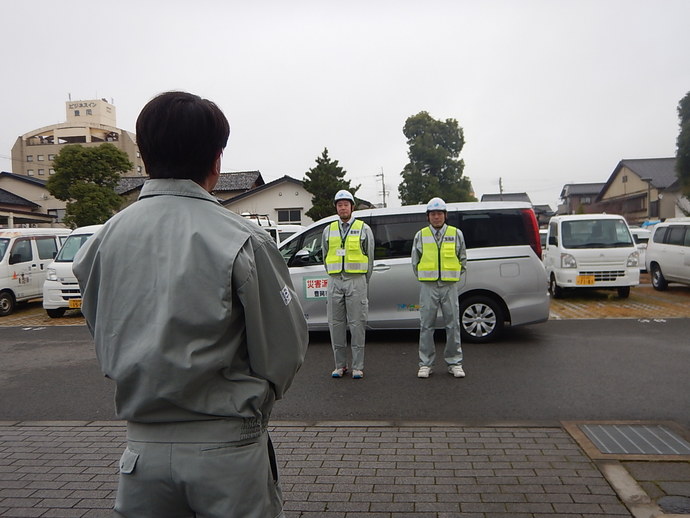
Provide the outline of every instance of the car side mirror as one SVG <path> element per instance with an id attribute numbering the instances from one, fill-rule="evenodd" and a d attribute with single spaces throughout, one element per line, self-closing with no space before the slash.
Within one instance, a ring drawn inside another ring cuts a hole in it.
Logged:
<path id="1" fill-rule="evenodd" d="M 549 236 L 548 240 L 548 244 L 551 245 L 557 246 L 558 245 L 558 241 L 556 236 Z"/>
<path id="2" fill-rule="evenodd" d="M 293 260 L 293 264 L 298 265 L 308 265 L 310 262 L 310 253 L 308 249 L 300 249 L 295 255 Z"/>

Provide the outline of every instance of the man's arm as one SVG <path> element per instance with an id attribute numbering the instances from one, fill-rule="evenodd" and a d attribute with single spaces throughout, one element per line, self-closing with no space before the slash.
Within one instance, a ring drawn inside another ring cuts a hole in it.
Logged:
<path id="1" fill-rule="evenodd" d="M 364 232 L 363 233 L 364 238 L 362 242 L 363 248 L 363 252 L 368 258 L 368 267 L 366 277 L 368 283 L 370 279 L 373 272 L 373 268 L 375 249 L 375 242 L 373 232 L 369 226 L 365 223 L 363 227 Z"/>
<path id="2" fill-rule="evenodd" d="M 296 293 L 293 287 L 286 264 L 275 246 L 268 242 L 249 239 L 238 255 L 233 273 L 233 283 L 238 286 L 237 294 L 244 308 L 245 316 L 247 344 L 250 367 L 255 374 L 271 382 L 275 391 L 276 399 L 280 399 L 291 384 L 294 377 L 303 362 L 308 343 L 308 334 L 306 321 Z"/>
<path id="3" fill-rule="evenodd" d="M 466 268 L 467 259 L 466 256 L 466 247 L 463 234 L 461 230 L 457 229 L 458 241 L 456 248 L 456 253 L 459 260 L 461 264 L 462 270 L 464 272 Z"/>
<path id="4" fill-rule="evenodd" d="M 416 279 L 418 275 L 418 270 L 417 268 L 422 254 L 421 231 L 418 231 L 414 237 L 412 249 L 411 254 L 411 264 Z"/>

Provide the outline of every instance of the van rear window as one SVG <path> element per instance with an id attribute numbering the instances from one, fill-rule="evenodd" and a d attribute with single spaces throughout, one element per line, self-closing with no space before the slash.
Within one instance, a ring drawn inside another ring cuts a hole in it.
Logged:
<path id="1" fill-rule="evenodd" d="M 521 213 L 517 211 L 507 211 L 468 212 L 456 213 L 449 220 L 463 232 L 467 248 L 477 248 L 522 245 L 530 245 L 530 240 Z"/>

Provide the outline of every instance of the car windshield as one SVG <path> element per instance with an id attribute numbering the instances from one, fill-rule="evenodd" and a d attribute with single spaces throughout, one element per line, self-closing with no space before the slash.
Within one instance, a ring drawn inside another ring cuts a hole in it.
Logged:
<path id="1" fill-rule="evenodd" d="M 81 234 L 79 235 L 72 235 L 68 237 L 58 253 L 55 259 L 56 262 L 72 262 L 75 256 L 84 243 L 85 243 L 92 234 Z"/>
<path id="2" fill-rule="evenodd" d="M 2 260 L 9 245 L 9 239 L 5 238 L 1 239 L 0 240 L 0 261 Z"/>
<path id="3" fill-rule="evenodd" d="M 615 219 L 594 219 L 588 220 L 563 221 L 562 226 L 562 234 L 563 246 L 566 248 L 612 248 L 633 246 L 632 238 L 626 224 L 623 220 Z"/>

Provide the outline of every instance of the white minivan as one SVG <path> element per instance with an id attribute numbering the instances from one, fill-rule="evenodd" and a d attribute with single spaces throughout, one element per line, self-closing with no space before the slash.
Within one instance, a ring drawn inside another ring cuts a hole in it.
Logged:
<path id="1" fill-rule="evenodd" d="M 70 229 L 44 228 L 14 228 L 10 229 L 0 229 L 0 316 L 10 315 L 14 310 L 16 303 L 41 297 L 43 286 L 46 276 L 46 267 L 54 258 L 64 239 L 70 233 Z"/>
<path id="2" fill-rule="evenodd" d="M 506 325 L 516 326 L 547 321 L 550 313 L 545 271 L 541 259 L 541 248 L 537 221 L 531 204 L 522 202 L 448 203 L 448 224 L 455 226 L 463 232 L 467 248 L 467 268 L 459 283 L 460 320 L 463 341 L 486 342 L 496 339 Z M 370 225 L 375 239 L 375 257 L 369 288 L 368 329 L 419 329 L 419 285 L 410 263 L 412 246 L 415 233 L 427 225 L 426 204 L 401 207 L 354 211 L 354 216 Z M 328 276 L 323 266 L 322 235 L 325 226 L 338 217 L 332 216 L 318 221 L 280 245 L 279 249 L 288 266 L 293 284 L 302 305 L 310 330 L 328 330 L 326 307 Z M 439 316 L 437 327 L 444 326 Z"/>
<path id="3" fill-rule="evenodd" d="M 661 223 L 655 225 L 652 238 L 648 243 L 646 262 L 648 271 L 650 272 L 652 284 L 655 289 L 662 291 L 668 288 L 668 282 L 677 282 L 690 285 L 690 217 L 681 217 L 679 218 L 670 218 Z"/>
<path id="4" fill-rule="evenodd" d="M 43 286 L 43 307 L 51 318 L 57 318 L 62 317 L 67 309 L 81 309 L 81 296 L 79 286 L 72 270 L 73 260 L 79 250 L 88 239 L 101 229 L 104 225 L 92 225 L 78 228 L 71 232 L 55 258 L 47 267 L 47 276 Z"/>
<path id="5" fill-rule="evenodd" d="M 616 289 L 619 297 L 624 298 L 629 296 L 630 288 L 639 284 L 640 270 L 639 253 L 626 221 L 622 216 L 606 214 L 557 215 L 550 219 L 546 245 L 543 258 L 549 282 L 549 291 L 554 298 L 562 298 L 566 289 L 577 288 Z"/>

